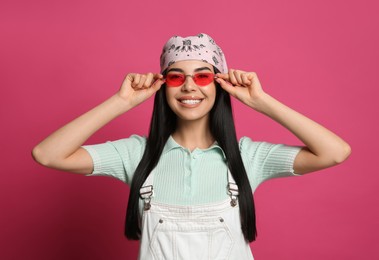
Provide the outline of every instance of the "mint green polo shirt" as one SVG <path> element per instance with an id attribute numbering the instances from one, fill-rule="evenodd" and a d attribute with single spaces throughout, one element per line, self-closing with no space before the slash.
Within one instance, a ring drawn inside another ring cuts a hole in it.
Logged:
<path id="1" fill-rule="evenodd" d="M 176 205 L 198 205 L 222 201 L 228 198 L 227 189 L 227 167 L 225 154 L 217 142 L 207 149 L 196 149 L 192 151 L 181 146 L 170 136 L 164 148 L 160 159 L 154 173 L 154 200 L 158 202 Z M 293 169 L 293 161 L 302 147 L 253 141 L 247 137 L 242 137 L 239 142 L 239 147 L 241 155 L 253 193 L 260 184 L 269 179 L 279 177 L 296 176 Z M 93 173 L 86 176 L 109 176 L 130 184 L 136 169 L 144 153 L 146 138 L 138 135 L 133 135 L 128 138 L 112 141 L 107 141 L 106 143 L 82 146 L 91 156 L 94 166 Z"/>

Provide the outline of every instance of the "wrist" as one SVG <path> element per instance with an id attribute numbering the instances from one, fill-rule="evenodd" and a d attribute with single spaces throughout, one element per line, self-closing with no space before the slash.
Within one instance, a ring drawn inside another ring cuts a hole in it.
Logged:
<path id="1" fill-rule="evenodd" d="M 279 101 L 273 97 L 267 94 L 264 94 L 259 101 L 259 105 L 257 109 L 259 112 L 275 120 L 277 117 L 288 112 L 288 107 L 283 104 Z"/>
<path id="2" fill-rule="evenodd" d="M 127 101 L 118 95 L 118 93 L 115 94 L 109 98 L 109 100 L 114 108 L 118 116 L 126 112 L 132 108 L 133 106 Z"/>
<path id="3" fill-rule="evenodd" d="M 263 92 L 258 96 L 257 96 L 252 100 L 248 103 L 248 107 L 249 106 L 258 112 L 263 113 L 268 109 L 269 105 L 273 98 L 271 96 L 264 92 Z"/>

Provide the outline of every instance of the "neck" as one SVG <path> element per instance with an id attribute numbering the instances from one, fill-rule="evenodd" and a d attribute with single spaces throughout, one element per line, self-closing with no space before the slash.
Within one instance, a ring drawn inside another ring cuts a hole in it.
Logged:
<path id="1" fill-rule="evenodd" d="M 175 141 L 182 146 L 192 151 L 196 148 L 203 149 L 209 148 L 215 141 L 211 133 L 209 126 L 209 122 L 208 118 L 205 120 L 200 120 L 190 121 L 178 120 L 177 125 L 176 131 L 172 135 Z"/>

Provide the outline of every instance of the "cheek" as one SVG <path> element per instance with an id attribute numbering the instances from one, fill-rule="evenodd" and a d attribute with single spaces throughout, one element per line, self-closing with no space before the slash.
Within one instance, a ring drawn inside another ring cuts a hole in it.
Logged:
<path id="1" fill-rule="evenodd" d="M 165 93 L 168 100 L 172 95 L 173 97 L 173 88 L 171 87 L 166 87 L 165 89 Z"/>
<path id="2" fill-rule="evenodd" d="M 175 97 L 175 92 L 173 88 L 166 88 L 166 98 L 167 102 L 172 109 L 172 103 L 173 105 L 176 100 Z"/>
<path id="3" fill-rule="evenodd" d="M 204 89 L 204 90 L 203 94 L 207 96 L 210 100 L 214 101 L 216 97 L 216 86 L 214 85 L 212 86 L 208 87 L 210 88 Z"/>

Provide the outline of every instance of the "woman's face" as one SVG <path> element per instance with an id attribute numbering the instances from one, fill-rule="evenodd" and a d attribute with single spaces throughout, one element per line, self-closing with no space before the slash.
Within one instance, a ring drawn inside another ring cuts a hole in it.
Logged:
<path id="1" fill-rule="evenodd" d="M 181 120 L 190 121 L 203 119 L 208 121 L 208 115 L 214 104 L 216 95 L 216 87 L 213 79 L 207 86 L 200 86 L 195 83 L 192 77 L 186 76 L 183 84 L 176 87 L 170 86 L 166 81 L 166 96 L 168 104 L 172 110 Z M 200 72 L 205 73 L 214 73 L 213 66 L 207 63 L 199 61 L 190 60 L 188 61 L 184 61 L 176 62 L 167 69 L 167 75 L 171 74 L 192 75 Z"/>

